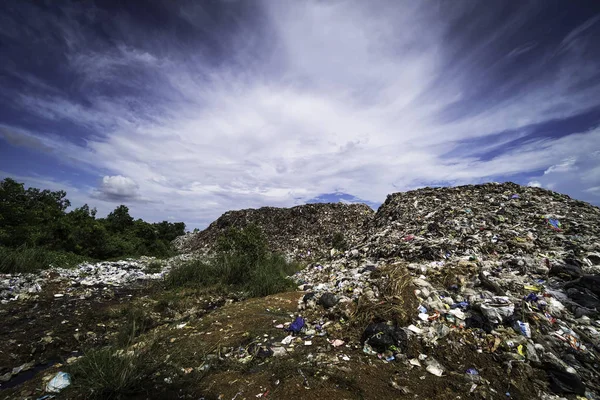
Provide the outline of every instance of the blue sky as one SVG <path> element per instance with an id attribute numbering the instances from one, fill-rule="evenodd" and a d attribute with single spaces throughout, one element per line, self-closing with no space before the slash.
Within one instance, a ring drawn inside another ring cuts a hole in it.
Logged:
<path id="1" fill-rule="evenodd" d="M 11 176 L 31 186 L 65 190 L 74 205 L 91 204 L 102 216 L 119 204 L 128 204 L 133 215 L 152 221 L 184 220 L 189 228 L 204 227 L 226 210 L 265 206 L 289 206 L 317 201 L 366 202 L 375 208 L 390 193 L 426 186 L 508 181 L 549 188 L 600 206 L 600 12 L 598 1 L 350 1 L 194 1 L 96 2 L 33 2 L 11 0 L 0 3 L 0 177 Z"/>

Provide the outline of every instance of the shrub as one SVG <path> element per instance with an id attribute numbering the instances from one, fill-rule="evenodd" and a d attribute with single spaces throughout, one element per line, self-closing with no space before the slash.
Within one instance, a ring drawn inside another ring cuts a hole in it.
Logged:
<path id="1" fill-rule="evenodd" d="M 169 287 L 225 285 L 245 291 L 251 296 L 264 296 L 287 290 L 293 287 L 292 282 L 286 277 L 299 269 L 299 265 L 288 261 L 281 255 L 269 252 L 267 246 L 265 238 L 260 229 L 252 224 L 243 229 L 233 228 L 219 238 L 217 242 L 215 258 L 204 261 L 197 260 L 184 263 L 176 267 L 167 275 L 165 282 Z"/>
<path id="2" fill-rule="evenodd" d="M 217 253 L 214 261 L 217 265 L 217 269 L 225 275 L 225 283 L 235 285 L 243 284 L 249 280 L 251 272 L 262 261 L 269 255 L 266 239 L 260 228 L 255 225 L 248 225 L 243 229 L 231 228 L 217 239 L 216 248 Z"/>
<path id="3" fill-rule="evenodd" d="M 163 265 L 160 261 L 156 260 L 155 260 L 153 261 L 152 261 L 145 267 L 144 272 L 147 274 L 153 274 L 158 273 L 162 271 Z"/>
<path id="4" fill-rule="evenodd" d="M 342 251 L 348 250 L 349 246 L 344 236 L 341 232 L 337 232 L 333 235 L 332 242 L 332 247 L 337 250 Z"/>

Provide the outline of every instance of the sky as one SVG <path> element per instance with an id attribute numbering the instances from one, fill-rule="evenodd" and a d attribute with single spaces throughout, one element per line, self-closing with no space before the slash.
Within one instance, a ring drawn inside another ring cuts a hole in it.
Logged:
<path id="1" fill-rule="evenodd" d="M 127 204 L 133 217 L 153 221 L 184 221 L 189 229 L 203 228 L 227 210 L 271 206 L 285 207 L 313 202 L 365 202 L 375 208 L 391 193 L 425 187 L 508 181 L 551 189 L 600 206 L 600 1 L 565 1 L 434 1 L 258 0 L 69 2 L 8 0 L 0 2 L 0 178 L 9 177 L 34 187 L 65 190 L 74 207 L 89 203 L 102 217 L 120 204 Z"/>

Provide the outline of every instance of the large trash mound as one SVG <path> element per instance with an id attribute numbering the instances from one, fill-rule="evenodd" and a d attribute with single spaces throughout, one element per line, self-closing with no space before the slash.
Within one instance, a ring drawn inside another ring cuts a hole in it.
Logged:
<path id="1" fill-rule="evenodd" d="M 332 249 L 335 235 L 342 235 L 345 242 L 350 246 L 356 244 L 362 240 L 363 225 L 374 215 L 374 211 L 365 204 L 317 203 L 286 208 L 264 207 L 257 209 L 246 209 L 226 212 L 203 231 L 178 238 L 174 244 L 180 251 L 209 251 L 215 243 L 217 238 L 231 227 L 242 228 L 250 224 L 254 224 L 261 228 L 264 233 L 272 251 L 281 252 L 295 258 L 313 258 L 325 255 Z"/>
<path id="2" fill-rule="evenodd" d="M 583 257 L 586 253 L 600 250 L 600 209 L 587 203 L 572 199 L 566 195 L 539 188 L 522 186 L 512 183 L 488 184 L 438 188 L 428 188 L 389 195 L 369 224 L 368 238 L 361 247 L 368 256 L 377 257 L 399 256 L 408 261 L 421 260 L 441 260 L 450 256 L 491 255 L 530 255 L 558 251 L 568 254 L 572 257 Z"/>
<path id="3" fill-rule="evenodd" d="M 335 325 L 341 328 L 324 334 L 332 340 L 342 337 L 350 347 L 359 348 L 382 368 L 389 363 L 401 366 L 390 380 L 390 386 L 404 393 L 426 394 L 431 398 L 456 398 L 457 393 L 476 398 L 600 399 L 600 208 L 547 190 L 506 183 L 442 188 L 428 188 L 390 195 L 366 227 L 369 234 L 366 240 L 339 257 L 310 265 L 293 276 L 301 289 L 310 291 L 299 303 L 299 312 L 310 332 Z M 358 335 L 347 334 L 350 328 L 360 329 Z"/>

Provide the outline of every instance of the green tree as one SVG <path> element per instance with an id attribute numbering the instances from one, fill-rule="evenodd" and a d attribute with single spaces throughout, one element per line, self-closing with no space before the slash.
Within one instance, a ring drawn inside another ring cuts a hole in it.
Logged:
<path id="1" fill-rule="evenodd" d="M 0 243 L 10 246 L 28 245 L 32 246 L 52 244 L 55 239 L 55 232 L 59 227 L 65 211 L 71 205 L 66 196 L 66 192 L 60 191 L 41 190 L 36 188 L 24 189 L 24 184 L 17 182 L 10 178 L 6 178 L 0 184 L 0 229 Z"/>
<path id="2" fill-rule="evenodd" d="M 157 230 L 158 237 L 163 240 L 170 242 L 179 236 L 183 235 L 185 232 L 185 223 L 181 222 L 177 223 L 171 223 L 167 221 L 162 221 L 162 222 L 154 224 Z"/>
<path id="3" fill-rule="evenodd" d="M 72 252 L 76 254 L 100 259 L 144 255 L 167 256 L 171 254 L 170 241 L 185 232 L 185 224 L 164 221 L 157 224 L 151 224 L 140 219 L 134 220 L 125 204 L 118 206 L 104 219 L 96 219 L 96 209 L 90 208 L 87 204 L 66 212 L 70 204 L 64 191 L 41 190 L 36 188 L 25 188 L 24 184 L 10 178 L 0 181 L 0 251 L 2 246 L 14 248 L 21 247 L 38 250 L 52 250 Z"/>
<path id="4" fill-rule="evenodd" d="M 70 251 L 79 254 L 97 258 L 106 258 L 108 233 L 103 223 L 95 218 L 96 213 L 96 209 L 90 209 L 88 205 L 84 204 L 83 206 L 67 213 L 60 231 L 61 240 L 59 249 Z"/>
<path id="5" fill-rule="evenodd" d="M 130 215 L 128 207 L 124 205 L 119 205 L 116 209 L 107 215 L 106 219 L 107 225 L 110 231 L 117 232 L 123 233 L 129 228 L 133 226 L 134 220 Z"/>

